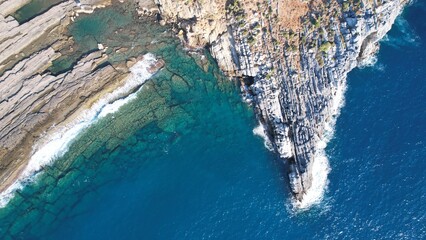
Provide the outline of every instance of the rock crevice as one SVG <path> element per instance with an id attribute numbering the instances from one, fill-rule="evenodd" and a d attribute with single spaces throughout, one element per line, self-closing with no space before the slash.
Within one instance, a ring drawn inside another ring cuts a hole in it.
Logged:
<path id="1" fill-rule="evenodd" d="M 287 1 L 284 7 L 280 1 L 245 1 L 231 0 L 226 2 L 220 1 L 179 1 L 157 0 L 162 18 L 177 25 L 177 31 L 188 31 L 186 42 L 189 46 L 197 47 L 208 45 L 213 56 L 222 70 L 229 76 L 241 79 L 244 99 L 255 107 L 259 120 L 265 125 L 266 133 L 271 139 L 278 155 L 288 163 L 291 192 L 301 202 L 316 180 L 312 174 L 315 160 L 322 152 L 342 103 L 346 84 L 346 74 L 356 66 L 366 64 L 378 48 L 378 42 L 390 29 L 396 18 L 408 2 L 404 0 L 354 1 Z M 208 35 L 217 28 L 198 28 L 199 19 L 209 19 L 205 16 L 214 16 L 213 22 L 226 23 L 227 29 L 221 28 L 221 34 L 213 34 L 214 38 L 200 37 Z M 190 28 L 178 29 L 184 18 L 194 18 L 198 20 Z M 289 9 L 293 9 L 291 14 L 282 14 Z M 247 77 L 253 80 L 247 83 Z M 225 8 L 216 7 L 222 4 Z"/>
<path id="2" fill-rule="evenodd" d="M 279 157 L 287 163 L 291 192 L 300 203 L 312 188 L 318 188 L 318 180 L 313 177 L 314 166 L 328 139 L 343 99 L 347 73 L 357 66 L 367 64 L 378 48 L 378 42 L 390 29 L 396 18 L 408 1 L 404 0 L 344 0 L 340 1 L 270 0 L 244 1 L 240 0 L 134 0 L 126 6 L 137 7 L 138 13 L 154 16 L 161 25 L 170 24 L 187 48 L 192 50 L 207 47 L 225 74 L 241 81 L 242 98 L 254 107 L 258 118 Z M 99 49 L 85 53 L 74 66 L 56 74 L 46 71 L 55 59 L 62 57 L 59 49 L 72 48 L 74 40 L 64 35 L 65 28 L 81 14 L 91 13 L 95 10 L 114 3 L 108 0 L 96 0 L 64 1 L 22 24 L 15 20 L 12 15 L 18 9 L 29 2 L 28 0 L 0 0 L 0 123 L 0 191 L 16 177 L 27 159 L 34 141 L 53 125 L 65 123 L 70 116 L 84 105 L 88 105 L 110 86 L 119 84 L 128 71 L 132 61 L 112 66 L 104 46 L 96 40 Z M 117 54 L 126 50 L 117 48 L 113 51 Z"/>

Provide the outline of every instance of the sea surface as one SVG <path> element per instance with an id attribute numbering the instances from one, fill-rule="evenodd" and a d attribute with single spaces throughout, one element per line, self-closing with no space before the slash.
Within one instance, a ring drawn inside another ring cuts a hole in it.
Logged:
<path id="1" fill-rule="evenodd" d="M 108 115 L 83 132 L 71 146 L 68 152 L 51 166 L 46 167 L 35 183 L 31 183 L 16 195 L 5 208 L 0 209 L 0 239 L 15 239 L 426 239 L 426 27 L 426 5 L 419 0 L 404 12 L 383 42 L 375 66 L 355 70 L 349 74 L 346 102 L 337 121 L 334 137 L 326 149 L 331 169 L 328 186 L 322 202 L 305 211 L 296 211 L 292 206 L 284 166 L 264 145 L 263 140 L 251 131 L 258 125 L 250 107 L 241 102 L 238 86 L 223 77 L 208 54 L 204 58 L 189 54 L 174 41 L 149 51 L 165 60 L 166 67 L 147 82 L 136 98 L 113 114 Z"/>

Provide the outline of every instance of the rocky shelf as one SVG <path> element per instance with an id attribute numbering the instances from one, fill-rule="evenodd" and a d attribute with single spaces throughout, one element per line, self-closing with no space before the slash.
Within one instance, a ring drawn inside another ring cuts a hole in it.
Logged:
<path id="1" fill-rule="evenodd" d="M 288 175 L 292 193 L 298 201 L 302 201 L 315 182 L 312 175 L 314 163 L 324 147 L 339 111 L 345 90 L 347 73 L 357 66 L 367 63 L 378 49 L 378 42 L 390 29 L 396 18 L 408 1 L 404 0 L 348 0 L 326 1 L 286 0 L 209 0 L 134 0 L 122 3 L 105 0 L 56 1 L 50 8 L 25 22 L 19 23 L 12 14 L 32 0 L 0 0 L 0 113 L 0 190 L 4 189 L 19 173 L 26 162 L 36 140 L 54 125 L 65 124 L 71 115 L 92 102 L 113 87 L 121 84 L 134 60 L 127 58 L 110 63 L 111 56 L 100 42 L 97 49 L 82 53 L 72 67 L 54 74 L 49 71 L 53 61 L 64 56 L 64 52 L 73 51 L 74 39 L 65 34 L 67 26 L 83 14 L 91 14 L 95 9 L 117 4 L 128 4 L 136 9 L 140 16 L 171 27 L 184 44 L 190 49 L 208 48 L 222 70 L 231 78 L 240 80 L 243 98 L 256 109 L 257 116 L 278 155 L 288 165 Z M 127 51 L 131 48 L 117 49 L 113 52 Z"/>
<path id="2" fill-rule="evenodd" d="M 269 136 L 275 150 L 288 166 L 288 174 L 291 190 L 296 199 L 301 202 L 313 185 L 313 168 L 316 158 L 323 153 L 324 143 L 328 140 L 343 100 L 347 73 L 357 66 L 366 64 L 378 49 L 378 42 L 390 29 L 393 23 L 408 1 L 404 0 L 379 0 L 305 1 L 301 0 L 241 1 L 237 0 L 191 1 L 156 0 L 163 21 L 173 23 L 177 32 L 188 47 L 197 47 L 207 46 L 223 71 L 230 76 L 241 80 L 244 99 L 255 107 L 259 121 L 264 125 L 265 134 Z"/>

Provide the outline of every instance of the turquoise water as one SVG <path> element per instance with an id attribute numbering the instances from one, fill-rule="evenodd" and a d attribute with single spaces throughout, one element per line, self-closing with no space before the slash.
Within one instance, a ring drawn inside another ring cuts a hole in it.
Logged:
<path id="1" fill-rule="evenodd" d="M 66 0 L 32 0 L 27 4 L 25 5 L 16 11 L 13 15 L 14 18 L 21 24 L 29 21 L 30 20 L 47 11 L 53 6 L 65 1 Z"/>
<path id="2" fill-rule="evenodd" d="M 62 56 L 52 62 L 52 66 L 48 69 L 54 74 L 58 74 L 69 70 L 85 55 L 91 52 L 98 50 L 98 43 L 102 43 L 106 47 L 105 51 L 109 56 L 108 61 L 113 64 L 119 63 L 133 57 L 137 57 L 148 52 L 154 52 L 165 47 L 165 46 L 174 44 L 177 40 L 171 37 L 172 34 L 166 28 L 144 18 L 140 18 L 134 10 L 135 6 L 130 3 L 116 3 L 111 7 L 97 9 L 93 14 L 83 14 L 76 18 L 74 22 L 67 27 L 67 34 L 74 40 L 67 43 L 71 46 L 66 45 L 60 49 Z"/>
<path id="3" fill-rule="evenodd" d="M 155 52 L 164 58 L 168 67 L 150 81 L 140 93 L 138 99 L 122 108 L 118 113 L 103 120 L 85 132 L 64 157 L 47 170 L 37 183 L 26 188 L 4 209 L 0 210 L 0 232 L 3 238 L 11 237 L 19 239 L 422 239 L 426 238 L 425 214 L 426 198 L 425 176 L 426 90 L 425 78 L 426 74 L 426 24 L 420 16 L 426 15 L 426 5 L 417 3 L 405 12 L 382 45 L 377 64 L 373 68 L 357 69 L 350 74 L 345 106 L 337 122 L 335 137 L 329 144 L 327 151 L 332 169 L 325 198 L 321 204 L 306 212 L 295 214 L 289 210 L 289 193 L 283 167 L 273 154 L 265 150 L 261 139 L 253 135 L 252 130 L 256 125 L 252 111 L 239 100 L 238 87 L 220 77 L 214 64 L 204 61 L 204 68 L 197 65 L 202 60 L 188 55 L 171 45 Z"/>

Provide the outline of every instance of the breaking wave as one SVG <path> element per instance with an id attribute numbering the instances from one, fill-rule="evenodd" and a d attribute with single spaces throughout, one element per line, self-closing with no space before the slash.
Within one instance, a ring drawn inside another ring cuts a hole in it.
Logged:
<path id="1" fill-rule="evenodd" d="M 137 91 L 129 95 L 129 93 L 141 87 L 141 85 L 153 75 L 148 69 L 157 61 L 154 55 L 148 53 L 142 57 L 143 59 L 130 68 L 131 72 L 131 76 L 126 81 L 124 85 L 107 94 L 88 109 L 85 110 L 70 123 L 65 126 L 53 128 L 53 133 L 43 138 L 39 145 L 35 145 L 33 154 L 24 170 L 15 182 L 0 194 L 0 208 L 4 208 L 13 197 L 15 192 L 22 189 L 28 183 L 35 181 L 45 166 L 52 164 L 55 160 L 63 156 L 67 151 L 71 144 L 82 131 L 100 119 L 119 110 L 123 105 L 136 98 Z"/>
<path id="2" fill-rule="evenodd" d="M 268 136 L 267 136 L 265 128 L 263 124 L 259 122 L 259 125 L 253 129 L 253 134 L 258 136 L 262 138 L 264 141 L 264 146 L 270 151 L 274 151 L 273 145 L 272 144 Z"/>
<path id="3" fill-rule="evenodd" d="M 329 181 L 328 176 L 331 170 L 325 149 L 329 141 L 333 138 L 335 125 L 337 118 L 340 114 L 340 109 L 344 106 L 345 102 L 344 94 L 345 94 L 347 88 L 346 84 L 342 84 L 337 87 L 330 110 L 332 115 L 331 121 L 326 122 L 324 127 L 325 133 L 321 138 L 317 140 L 316 148 L 316 152 L 312 166 L 312 184 L 303 197 L 302 201 L 293 200 L 291 204 L 291 211 L 296 213 L 305 211 L 309 209 L 313 206 L 321 203 L 327 190 Z"/>
<path id="4" fill-rule="evenodd" d="M 389 34 L 385 35 L 383 39 L 381 41 L 385 44 L 395 48 L 399 48 L 408 46 L 412 46 L 416 47 L 420 45 L 421 41 L 420 37 L 418 35 L 413 28 L 412 28 L 407 20 L 399 16 L 396 20 L 394 25 L 396 30 L 398 31 L 398 34 L 391 36 Z"/>
<path id="5" fill-rule="evenodd" d="M 377 56 L 376 55 L 372 55 L 358 63 L 358 68 L 360 68 L 361 69 L 375 66 L 378 60 Z"/>

